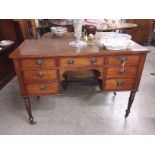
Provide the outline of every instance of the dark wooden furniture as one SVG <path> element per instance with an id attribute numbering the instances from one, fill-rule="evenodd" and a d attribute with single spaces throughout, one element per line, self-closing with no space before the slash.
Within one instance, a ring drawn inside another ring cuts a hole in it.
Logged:
<path id="1" fill-rule="evenodd" d="M 1 19 L 0 22 L 0 41 L 3 40 L 11 40 L 15 42 L 13 45 L 7 46 L 0 46 L 3 49 L 1 50 L 0 51 L 0 89 L 6 85 L 15 75 L 15 72 L 14 67 L 12 61 L 10 61 L 9 56 L 10 54 L 17 46 L 19 44 L 16 32 L 16 28 L 13 20 L 7 20 Z"/>
<path id="2" fill-rule="evenodd" d="M 9 57 L 10 53 L 14 50 L 16 46 L 15 45 L 11 45 L 9 46 L 4 48 L 4 46 L 2 50 L 0 50 L 0 89 L 4 87 L 15 75 L 15 72 L 14 67 L 12 61 L 10 61 Z"/>
<path id="3" fill-rule="evenodd" d="M 18 39 L 20 37 L 22 41 L 26 39 L 30 39 L 30 35 L 28 25 L 28 19 L 19 19 L 17 20 L 13 20 L 16 22 L 17 28 L 19 30 L 15 30 L 18 32 Z"/>
<path id="4" fill-rule="evenodd" d="M 146 45 L 147 44 L 149 40 L 149 36 L 153 29 L 154 22 L 153 19 L 128 19 L 127 22 L 129 22 L 134 23 L 138 25 L 136 28 L 127 30 L 128 35 L 129 34 L 132 35 L 132 38 L 135 42 Z"/>
<path id="5" fill-rule="evenodd" d="M 73 33 L 68 33 L 61 37 L 50 37 L 50 39 L 32 40 L 25 40 L 10 56 L 14 63 L 16 70 L 17 77 L 19 82 L 21 92 L 29 117 L 30 123 L 33 124 L 35 123 L 32 116 L 31 107 L 29 96 L 38 96 L 54 94 L 54 95 L 58 95 L 62 93 L 61 83 L 64 79 L 64 75 L 66 71 L 85 69 L 91 69 L 96 70 L 99 74 L 99 78 L 102 82 L 101 87 L 102 91 L 131 91 L 125 117 L 129 116 L 131 106 L 133 102 L 136 93 L 138 89 L 145 60 L 148 50 L 141 46 L 136 43 L 134 47 L 130 47 L 130 49 L 122 51 L 114 51 L 102 49 L 97 46 L 88 47 L 79 49 L 71 47 L 67 44 L 74 38 Z M 102 33 L 96 33 L 96 38 L 102 37 Z"/>

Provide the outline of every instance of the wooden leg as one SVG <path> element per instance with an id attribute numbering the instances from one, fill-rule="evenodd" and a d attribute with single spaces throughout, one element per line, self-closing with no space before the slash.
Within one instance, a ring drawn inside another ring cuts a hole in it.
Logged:
<path id="1" fill-rule="evenodd" d="M 66 75 L 65 74 L 64 79 L 61 83 L 64 90 L 67 90 L 68 80 L 68 76 Z"/>
<path id="2" fill-rule="evenodd" d="M 36 99 L 36 101 L 40 100 L 40 96 L 37 96 Z"/>
<path id="3" fill-rule="evenodd" d="M 116 92 L 113 92 L 114 96 L 118 95 L 116 93 Z"/>
<path id="4" fill-rule="evenodd" d="M 67 90 L 67 85 L 65 81 L 62 81 L 62 86 L 64 90 Z"/>
<path id="5" fill-rule="evenodd" d="M 155 73 L 149 73 L 154 76 L 155 76 Z"/>
<path id="6" fill-rule="evenodd" d="M 68 80 L 68 76 L 63 77 L 65 78 L 65 81 L 67 84 Z"/>
<path id="7" fill-rule="evenodd" d="M 130 112 L 130 109 L 134 100 L 136 92 L 137 91 L 131 91 L 128 103 L 128 106 L 126 111 L 125 118 L 127 118 Z"/>
<path id="8" fill-rule="evenodd" d="M 93 79 L 95 79 L 96 82 L 99 87 L 100 90 L 98 91 L 102 91 L 102 87 L 101 82 L 99 78 L 95 76 Z"/>
<path id="9" fill-rule="evenodd" d="M 23 97 L 24 103 L 29 117 L 29 120 L 30 124 L 33 124 L 31 125 L 36 124 L 36 121 L 35 123 L 32 115 L 31 106 L 30 102 L 29 97 L 25 96 L 27 97 Z"/>

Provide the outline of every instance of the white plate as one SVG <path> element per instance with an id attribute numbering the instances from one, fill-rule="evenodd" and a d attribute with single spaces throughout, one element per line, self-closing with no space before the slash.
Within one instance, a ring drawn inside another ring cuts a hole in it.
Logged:
<path id="1" fill-rule="evenodd" d="M 2 50 L 1 46 L 0 48 L 0 52 Z"/>
<path id="2" fill-rule="evenodd" d="M 117 50 L 115 51 L 122 50 L 126 50 L 128 48 L 126 47 L 110 47 L 106 46 L 106 49 L 111 50 Z"/>
<path id="3" fill-rule="evenodd" d="M 105 32 L 102 38 L 104 39 L 105 38 L 120 39 L 127 39 L 128 40 L 132 38 L 132 36 L 128 34 L 123 33 L 109 32 Z"/>
<path id="4" fill-rule="evenodd" d="M 107 48 L 105 49 L 114 50 L 122 50 L 127 49 L 130 44 L 131 44 L 131 40 L 130 39 L 120 38 L 103 38 L 100 40 L 100 44 L 102 44 Z"/>
<path id="5" fill-rule="evenodd" d="M 51 27 L 50 30 L 51 28 L 51 32 L 67 32 L 67 29 L 64 27 Z"/>
<path id="6" fill-rule="evenodd" d="M 0 41 L 0 45 L 2 46 L 6 46 L 10 45 L 14 43 L 14 41 L 8 40 L 2 40 L 4 41 Z"/>

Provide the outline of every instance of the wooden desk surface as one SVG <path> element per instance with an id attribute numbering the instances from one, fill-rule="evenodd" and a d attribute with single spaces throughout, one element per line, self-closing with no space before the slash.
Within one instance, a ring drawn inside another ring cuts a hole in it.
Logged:
<path id="1" fill-rule="evenodd" d="M 52 33 L 50 33 L 49 32 L 48 37 L 38 40 L 25 40 L 10 56 L 10 58 L 18 58 L 35 57 L 39 57 L 60 56 L 70 56 L 89 55 L 98 55 L 102 55 L 107 54 L 105 55 L 112 54 L 118 54 L 122 52 L 123 51 L 114 51 L 102 49 L 101 48 L 97 46 L 82 48 L 77 48 L 71 47 L 69 46 L 69 42 L 74 40 L 74 36 L 73 33 L 67 33 L 62 37 L 57 37 L 52 35 Z M 129 54 L 132 52 L 133 53 L 145 53 L 149 51 L 148 49 L 136 43 L 133 43 L 135 44 L 128 49 L 127 50 L 123 50 L 124 53 Z M 104 32 L 97 32 L 95 36 L 97 40 L 101 38 L 104 34 Z"/>

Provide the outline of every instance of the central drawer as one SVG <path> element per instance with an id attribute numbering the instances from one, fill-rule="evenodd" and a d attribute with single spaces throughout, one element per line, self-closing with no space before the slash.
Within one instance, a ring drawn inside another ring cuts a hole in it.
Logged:
<path id="1" fill-rule="evenodd" d="M 99 58 L 93 57 L 95 58 L 64 58 L 60 59 L 60 66 L 65 67 L 80 66 L 86 66 L 95 65 L 93 66 L 98 65 L 103 65 L 103 58 Z"/>
<path id="2" fill-rule="evenodd" d="M 52 82 L 48 83 L 44 83 L 32 84 L 28 84 L 27 83 L 26 88 L 28 95 L 43 95 L 47 94 L 45 95 L 52 94 L 56 94 L 58 91 L 58 82 Z"/>
<path id="3" fill-rule="evenodd" d="M 23 76 L 25 81 L 39 81 L 52 80 L 56 80 L 57 78 L 57 71 L 55 70 L 36 70 L 34 71 L 28 70 L 24 71 L 23 72 Z"/>

